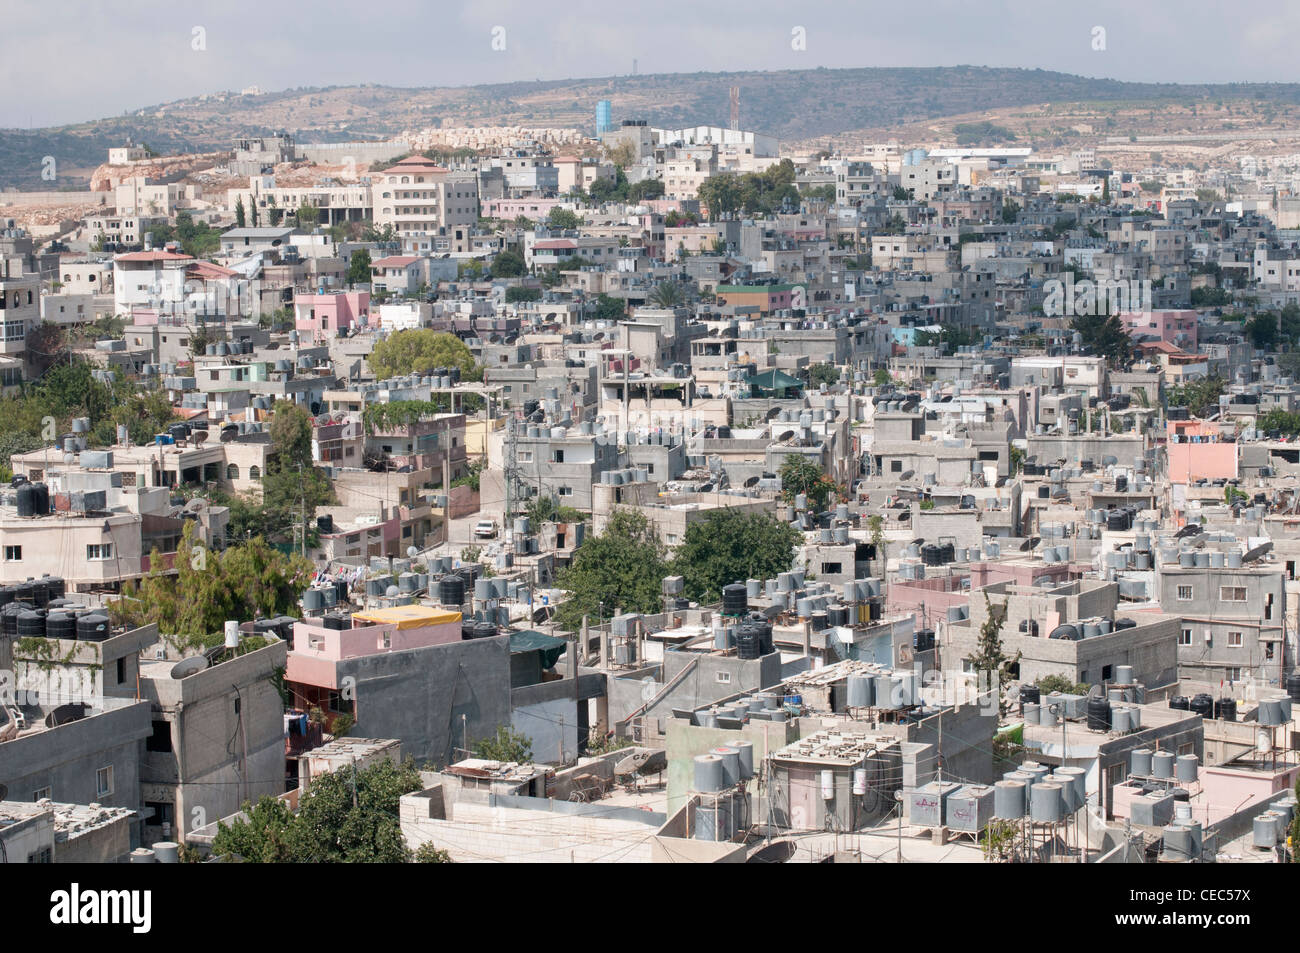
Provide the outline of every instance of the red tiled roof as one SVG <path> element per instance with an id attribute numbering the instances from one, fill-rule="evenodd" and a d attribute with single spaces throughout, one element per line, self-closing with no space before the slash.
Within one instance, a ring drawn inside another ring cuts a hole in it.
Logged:
<path id="1" fill-rule="evenodd" d="M 238 272 L 220 266 L 208 261 L 196 260 L 187 267 L 187 273 L 207 278 L 229 278 L 238 276 Z"/>
<path id="2" fill-rule="evenodd" d="M 533 247 L 537 250 L 573 249 L 577 247 L 576 241 L 561 239 L 559 240 L 547 240 L 536 242 Z"/>
<path id="3" fill-rule="evenodd" d="M 371 263 L 372 267 L 405 267 L 420 260 L 417 256 L 392 256 L 376 260 Z"/>
<path id="4" fill-rule="evenodd" d="M 122 254 L 114 257 L 114 261 L 137 262 L 193 260 L 193 257 L 189 255 L 158 250 Z"/>
<path id="5" fill-rule="evenodd" d="M 411 156 L 383 170 L 383 174 L 388 174 L 396 172 L 419 171 L 431 171 L 437 173 L 445 173 L 450 171 L 446 168 L 438 165 L 431 160 L 422 156 Z"/>

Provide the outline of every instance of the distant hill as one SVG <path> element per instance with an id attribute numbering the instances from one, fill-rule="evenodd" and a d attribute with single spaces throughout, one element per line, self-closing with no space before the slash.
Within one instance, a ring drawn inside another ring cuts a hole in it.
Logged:
<path id="1" fill-rule="evenodd" d="M 615 118 L 638 118 L 667 127 L 727 122 L 729 86 L 741 87 L 741 126 L 796 141 L 857 130 L 891 128 L 926 120 L 1015 106 L 1088 102 L 1170 104 L 1208 100 L 1264 102 L 1285 106 L 1300 104 L 1300 84 L 1243 84 L 1201 85 L 1132 83 L 1039 70 L 960 67 L 829 69 L 765 72 L 660 74 L 455 87 L 407 89 L 381 86 L 302 88 L 250 96 L 228 93 L 153 106 L 123 116 L 40 130 L 0 130 L 0 187 L 49 188 L 40 179 L 41 157 L 55 155 L 61 171 L 89 170 L 104 160 L 107 148 L 131 138 L 163 153 L 225 148 L 236 135 L 289 130 L 305 141 L 381 138 L 427 126 L 510 124 L 591 128 L 596 99 L 611 99 Z"/>

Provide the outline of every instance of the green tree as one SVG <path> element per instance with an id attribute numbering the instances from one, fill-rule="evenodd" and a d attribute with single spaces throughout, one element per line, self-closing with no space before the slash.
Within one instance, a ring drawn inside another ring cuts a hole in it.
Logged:
<path id="1" fill-rule="evenodd" d="M 494 736 L 474 742 L 472 746 L 474 754 L 477 758 L 506 763 L 531 763 L 533 755 L 531 738 L 517 732 L 510 725 L 498 725 Z"/>
<path id="2" fill-rule="evenodd" d="M 616 321 L 624 318 L 626 305 L 624 300 L 612 297 L 602 292 L 598 295 L 596 300 L 595 319 L 599 321 Z"/>
<path id="3" fill-rule="evenodd" d="M 352 253 L 346 275 L 346 280 L 350 287 L 357 284 L 369 284 L 372 280 L 372 258 L 368 249 L 363 248 L 357 250 Z"/>
<path id="4" fill-rule="evenodd" d="M 883 387 L 891 383 L 892 378 L 888 370 L 881 368 L 876 370 L 873 380 L 876 387 Z"/>
<path id="5" fill-rule="evenodd" d="M 1058 692 L 1069 694 L 1087 695 L 1091 687 L 1085 683 L 1075 683 L 1061 675 L 1051 674 L 1038 678 L 1035 683 L 1044 696 L 1053 692 Z"/>
<path id="6" fill-rule="evenodd" d="M 251 620 L 295 612 L 301 591 L 311 582 L 312 563 L 298 556 L 285 556 L 267 544 L 261 536 L 218 553 L 210 551 L 195 537 L 193 522 L 187 522 L 173 561 L 174 571 L 169 573 L 157 548 L 152 554 L 150 570 L 141 580 L 124 583 L 120 598 L 109 603 L 109 614 L 116 624 L 134 627 L 155 623 L 166 640 L 179 649 L 207 648 L 221 643 L 223 623 L 229 619 Z M 256 645 L 245 639 L 244 650 L 250 650 Z"/>
<path id="7" fill-rule="evenodd" d="M 1256 348 L 1268 351 L 1276 349 L 1280 340 L 1279 322 L 1278 317 L 1268 312 L 1260 312 L 1246 322 L 1244 329 L 1252 344 Z"/>
<path id="8" fill-rule="evenodd" d="M 550 211 L 548 217 L 548 224 L 553 228 L 563 230 L 576 230 L 582 226 L 582 218 L 574 212 L 555 205 Z"/>
<path id="9" fill-rule="evenodd" d="M 806 495 L 810 508 L 819 512 L 825 508 L 830 495 L 834 489 L 834 484 L 827 476 L 821 466 L 801 454 L 788 454 L 778 472 L 782 485 L 783 497 L 788 501 L 793 501 L 796 495 Z"/>
<path id="10" fill-rule="evenodd" d="M 639 182 L 630 184 L 627 191 L 627 200 L 631 203 L 640 203 L 650 200 L 661 198 L 665 192 L 664 184 L 662 180 L 654 178 L 648 178 Z"/>
<path id="11" fill-rule="evenodd" d="M 647 302 L 657 308 L 675 308 L 685 304 L 685 295 L 679 282 L 664 281 L 657 283 L 647 296 Z"/>
<path id="12" fill-rule="evenodd" d="M 824 383 L 831 387 L 841 380 L 841 369 L 832 363 L 818 363 L 809 367 L 808 374 L 810 387 L 817 388 Z"/>
<path id="13" fill-rule="evenodd" d="M 577 550 L 569 566 L 559 573 L 557 584 L 571 594 L 559 607 L 554 620 L 563 629 L 577 631 L 583 616 L 608 618 L 619 610 L 626 612 L 655 612 L 661 608 L 662 579 L 667 575 L 664 548 L 655 531 L 642 513 L 617 508 L 611 515 L 603 533 L 587 540 Z"/>
<path id="14" fill-rule="evenodd" d="M 1017 652 L 1013 658 L 1007 657 L 1003 650 L 1000 634 L 1007 618 L 1007 603 L 995 607 L 987 592 L 983 591 L 988 617 L 981 626 L 976 652 L 969 660 L 972 671 L 979 673 L 987 680 L 986 685 L 995 692 L 998 699 L 1000 712 L 1004 715 L 1008 707 L 1000 688 L 1011 681 L 1013 668 L 1020 662 L 1021 653 Z"/>
<path id="15" fill-rule="evenodd" d="M 1220 396 L 1226 391 L 1226 381 L 1218 375 L 1189 381 L 1168 391 L 1167 398 L 1168 406 L 1184 406 L 1194 416 L 1203 417 L 1217 410 Z"/>
<path id="16" fill-rule="evenodd" d="M 334 495 L 330 482 L 322 470 L 314 466 L 312 455 L 312 419 L 305 409 L 288 401 L 278 401 L 274 406 L 269 429 L 273 452 L 262 480 L 264 518 L 271 530 L 282 532 L 301 517 L 304 527 L 314 518 L 316 508 L 334 501 Z"/>
<path id="17" fill-rule="evenodd" d="M 768 514 L 746 513 L 729 507 L 710 511 L 704 520 L 690 524 L 672 561 L 673 574 L 684 576 L 685 592 L 689 598 L 704 601 L 720 599 L 723 585 L 750 578 L 765 579 L 790 569 L 796 546 L 802 542 L 802 534 Z"/>
<path id="18" fill-rule="evenodd" d="M 1125 327 L 1116 316 L 1094 315 L 1075 316 L 1071 324 L 1071 329 L 1081 334 L 1083 346 L 1099 356 L 1105 357 L 1112 368 L 1120 368 L 1131 364 L 1134 355 L 1133 342 Z"/>
<path id="19" fill-rule="evenodd" d="M 541 288 L 528 288 L 520 286 L 511 286 L 506 289 L 505 298 L 506 303 L 530 302 L 541 300 L 543 292 Z"/>
<path id="20" fill-rule="evenodd" d="M 368 359 L 369 366 L 379 380 L 413 374 L 425 374 L 437 367 L 459 367 L 465 380 L 480 380 L 482 372 L 468 347 L 454 334 L 427 329 L 411 329 L 397 332 L 378 342 Z"/>
<path id="21" fill-rule="evenodd" d="M 241 228 L 245 228 L 245 208 L 241 196 L 237 200 L 235 210 L 236 227 Z"/>
<path id="22" fill-rule="evenodd" d="M 398 766 L 388 759 L 362 769 L 342 769 L 315 776 L 308 791 L 302 796 L 297 814 L 267 795 L 255 807 L 244 805 L 248 820 L 239 819 L 229 826 L 220 823 L 211 849 L 217 855 L 235 854 L 250 862 L 335 863 L 405 863 L 413 859 L 402 835 L 399 820 L 400 797 L 422 789 L 421 777 L 412 760 Z"/>
<path id="23" fill-rule="evenodd" d="M 413 862 L 418 863 L 454 863 L 448 851 L 438 848 L 431 842 L 426 842 L 414 851 Z"/>
<path id="24" fill-rule="evenodd" d="M 319 208 L 307 202 L 303 202 L 298 208 L 296 214 L 296 218 L 299 226 L 308 229 L 313 228 L 318 224 L 320 216 Z"/>
<path id="25" fill-rule="evenodd" d="M 527 268 L 523 256 L 514 251 L 506 250 L 498 254 L 491 264 L 491 270 L 494 277 L 517 277 L 527 273 Z"/>

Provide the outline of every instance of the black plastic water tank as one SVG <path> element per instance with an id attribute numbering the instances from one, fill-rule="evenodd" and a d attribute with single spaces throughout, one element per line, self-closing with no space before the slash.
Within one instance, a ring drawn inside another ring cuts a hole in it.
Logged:
<path id="1" fill-rule="evenodd" d="M 773 628 L 770 622 L 764 621 L 755 624 L 756 629 L 758 630 L 760 642 L 760 655 L 768 655 L 775 651 L 773 637 Z"/>
<path id="2" fill-rule="evenodd" d="M 1108 512 L 1106 526 L 1109 531 L 1122 531 L 1124 528 L 1124 514 L 1118 510 L 1112 510 Z"/>
<path id="3" fill-rule="evenodd" d="M 17 618 L 17 634 L 19 638 L 34 637 L 44 638 L 45 634 L 45 616 L 42 611 L 30 609 L 21 613 Z"/>
<path id="4" fill-rule="evenodd" d="M 1088 699 L 1086 710 L 1087 725 L 1090 730 L 1101 731 L 1108 731 L 1111 726 L 1111 706 L 1107 699 L 1100 697 L 1093 696 Z"/>
<path id="5" fill-rule="evenodd" d="M 109 637 L 111 630 L 108 615 L 97 612 L 91 612 L 76 618 L 76 636 L 78 640 L 87 641 L 103 641 Z"/>
<path id="6" fill-rule="evenodd" d="M 1181 710 L 1190 710 L 1190 702 L 1187 696 L 1175 695 L 1170 698 L 1168 706 L 1170 709 Z"/>
<path id="7" fill-rule="evenodd" d="M 22 484 L 17 491 L 17 515 L 23 518 L 36 516 L 37 498 L 37 492 L 32 484 Z"/>
<path id="8" fill-rule="evenodd" d="M 490 622 L 480 621 L 475 624 L 475 638 L 490 638 L 498 635 L 498 627 L 494 624 Z"/>
<path id="9" fill-rule="evenodd" d="M 44 607 L 49 600 L 50 596 L 48 585 L 44 579 L 30 581 L 31 602 L 37 607 Z"/>
<path id="10" fill-rule="evenodd" d="M 441 577 L 438 584 L 439 602 L 445 606 L 459 607 L 465 603 L 465 580 L 460 574 L 450 573 Z"/>
<path id="11" fill-rule="evenodd" d="M 761 653 L 761 642 L 759 633 L 752 624 L 745 624 L 740 627 L 737 634 L 737 657 L 743 660 L 750 660 L 759 658 Z"/>
<path id="12" fill-rule="evenodd" d="M 1019 711 L 1022 716 L 1024 712 L 1024 706 L 1027 704 L 1039 704 L 1041 700 L 1041 692 L 1038 686 L 1034 685 L 1022 685 L 1019 690 Z"/>
<path id="13" fill-rule="evenodd" d="M 68 612 L 54 611 L 47 614 L 45 620 L 45 637 L 52 639 L 76 639 L 76 620 L 74 615 Z"/>
<path id="14" fill-rule="evenodd" d="M 50 510 L 50 499 L 48 487 L 45 483 L 34 483 L 32 485 L 36 493 L 35 506 L 37 516 L 41 516 L 48 515 Z"/>
<path id="15" fill-rule="evenodd" d="M 48 590 L 48 599 L 52 600 L 57 599 L 63 599 L 66 595 L 66 582 L 62 577 L 52 576 L 47 576 L 43 578 Z"/>
<path id="16" fill-rule="evenodd" d="M 1230 698 L 1215 700 L 1215 717 L 1222 720 L 1236 722 L 1237 706 L 1235 700 Z"/>
<path id="17" fill-rule="evenodd" d="M 0 608 L 0 634 L 6 637 L 13 638 L 17 636 L 17 617 L 24 612 L 29 611 L 29 607 L 20 603 L 15 602 Z"/>
<path id="18" fill-rule="evenodd" d="M 333 630 L 344 630 L 349 628 L 349 616 L 333 613 L 324 615 L 322 620 L 325 628 Z"/>
<path id="19" fill-rule="evenodd" d="M 1119 618 L 1114 620 L 1113 629 L 1116 630 L 1126 629 L 1136 627 L 1137 623 L 1132 618 Z"/>
<path id="20" fill-rule="evenodd" d="M 462 640 L 469 640 L 474 638 L 474 634 L 475 622 L 471 619 L 463 619 L 461 626 L 461 636 Z"/>
<path id="21" fill-rule="evenodd" d="M 17 596 L 17 589 L 13 586 L 4 586 L 0 588 L 0 607 L 8 605 L 14 602 Z"/>
<path id="22" fill-rule="evenodd" d="M 746 586 L 740 582 L 722 586 L 722 614 L 729 616 L 743 616 L 748 610 Z"/>
<path id="23" fill-rule="evenodd" d="M 1190 710 L 1200 715 L 1204 718 L 1213 718 L 1214 706 L 1212 695 L 1204 693 L 1200 693 L 1193 696 L 1190 701 Z"/>
<path id="24" fill-rule="evenodd" d="M 1285 680 L 1285 689 L 1288 695 L 1295 701 L 1300 702 L 1300 673 L 1294 673 L 1287 676 Z"/>
<path id="25" fill-rule="evenodd" d="M 1076 641 L 1080 639 L 1080 633 L 1077 627 L 1069 624 L 1065 624 L 1057 627 L 1049 634 L 1049 639 L 1059 639 L 1063 640 Z"/>

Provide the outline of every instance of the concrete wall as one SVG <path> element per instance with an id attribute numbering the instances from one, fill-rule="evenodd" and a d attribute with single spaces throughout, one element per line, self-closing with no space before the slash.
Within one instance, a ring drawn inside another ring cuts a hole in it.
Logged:
<path id="1" fill-rule="evenodd" d="M 0 745 L 0 782 L 7 786 L 9 799 L 30 801 L 38 790 L 48 788 L 52 800 L 80 804 L 99 803 L 103 805 L 139 809 L 141 802 L 140 772 L 141 742 L 151 733 L 150 708 L 148 702 L 131 702 L 84 719 L 46 730 L 28 733 Z M 96 771 L 108 765 L 113 766 L 113 792 L 105 797 L 96 791 Z"/>
<path id="2" fill-rule="evenodd" d="M 338 678 L 354 678 L 357 720 L 356 731 L 370 737 L 394 738 L 401 742 L 403 752 L 419 762 L 432 761 L 442 766 L 455 760 L 453 749 L 493 735 L 499 725 L 511 724 L 511 695 L 509 679 L 509 637 L 503 635 L 338 662 Z"/>

